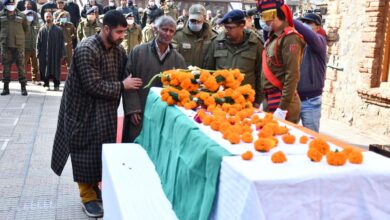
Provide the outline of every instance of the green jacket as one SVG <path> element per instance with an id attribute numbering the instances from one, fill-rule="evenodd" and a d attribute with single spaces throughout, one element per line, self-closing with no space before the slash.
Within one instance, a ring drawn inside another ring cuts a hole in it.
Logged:
<path id="1" fill-rule="evenodd" d="M 98 19 L 93 23 L 89 23 L 87 19 L 83 19 L 79 24 L 79 25 L 77 28 L 77 34 L 78 40 L 79 42 L 85 38 L 86 38 L 100 32 L 100 31 L 102 27 L 102 23 L 99 22 Z"/>
<path id="2" fill-rule="evenodd" d="M 154 31 L 154 30 L 151 24 L 148 24 L 143 28 L 142 33 L 142 42 L 140 43 L 147 43 L 151 41 L 155 38 Z"/>
<path id="3" fill-rule="evenodd" d="M 295 94 L 300 76 L 300 67 L 302 59 L 303 51 L 305 46 L 305 42 L 296 34 L 292 34 L 282 37 L 279 41 L 278 46 L 276 44 L 277 39 L 283 32 L 285 27 L 288 27 L 288 23 L 286 21 L 280 28 L 279 30 L 274 33 L 272 31 L 269 38 L 269 42 L 265 48 L 267 56 L 267 62 L 268 66 L 274 75 L 280 80 L 283 85 L 283 88 L 281 102 L 279 108 L 286 110 L 292 101 Z M 266 78 L 264 74 L 262 74 L 262 83 L 261 88 L 262 90 L 275 88 Z M 277 59 L 281 66 L 275 65 Z M 277 54 L 275 54 L 275 47 L 277 46 Z"/>
<path id="4" fill-rule="evenodd" d="M 39 23 L 35 22 L 35 20 L 28 24 L 29 28 L 27 34 L 26 32 L 25 43 L 25 49 L 28 50 L 34 50 L 36 49 L 36 45 L 37 37 L 40 27 Z"/>
<path id="5" fill-rule="evenodd" d="M 125 49 L 127 54 L 131 53 L 130 52 L 135 46 L 140 44 L 142 40 L 142 30 L 140 26 L 136 24 L 134 24 L 133 27 L 129 28 L 126 30 L 124 39 L 121 44 L 124 48 Z"/>
<path id="6" fill-rule="evenodd" d="M 260 104 L 261 100 L 261 91 L 260 89 L 262 65 L 262 58 L 263 44 L 257 35 L 250 31 L 244 29 L 244 42 L 238 46 L 231 44 L 229 40 L 226 37 L 224 32 L 221 33 L 216 37 L 213 40 L 206 55 L 205 60 L 204 68 L 212 70 L 227 69 L 231 69 L 238 68 L 245 76 L 242 86 L 249 83 L 256 92 L 255 103 Z"/>
<path id="7" fill-rule="evenodd" d="M 170 6 L 166 5 L 162 7 L 161 8 L 162 11 L 163 9 L 164 15 L 169 16 L 170 16 L 175 20 L 177 20 L 179 16 L 179 11 L 177 7 L 175 6 Z"/>
<path id="8" fill-rule="evenodd" d="M 216 37 L 218 33 L 212 29 L 208 23 L 204 23 L 203 28 L 199 35 L 198 35 L 191 31 L 187 24 L 181 29 L 177 30 L 172 42 L 173 47 L 184 57 L 187 66 L 196 66 L 202 68 L 204 63 L 204 58 L 211 43 L 211 39 Z"/>
<path id="9" fill-rule="evenodd" d="M 77 34 L 76 29 L 73 24 L 74 23 L 68 22 L 67 22 L 63 24 L 61 23 L 57 23 L 56 25 L 60 27 L 62 29 L 64 36 L 64 41 L 65 45 L 66 45 L 72 42 L 74 38 L 75 40 L 77 36 Z"/>
<path id="10" fill-rule="evenodd" d="M 0 43 L 1 47 L 5 47 L 25 49 L 25 36 L 29 31 L 28 25 L 26 17 L 23 13 L 16 9 L 14 15 L 8 15 L 7 10 L 3 9 L 0 13 Z"/>

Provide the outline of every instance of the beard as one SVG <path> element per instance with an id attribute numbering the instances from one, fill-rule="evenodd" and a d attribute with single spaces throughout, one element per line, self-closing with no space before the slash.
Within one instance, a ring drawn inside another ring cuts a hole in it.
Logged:
<path id="1" fill-rule="evenodd" d="M 112 31 L 110 30 L 108 37 L 108 42 L 113 45 L 117 46 L 120 45 L 123 40 L 123 39 L 114 40 L 112 36 Z"/>

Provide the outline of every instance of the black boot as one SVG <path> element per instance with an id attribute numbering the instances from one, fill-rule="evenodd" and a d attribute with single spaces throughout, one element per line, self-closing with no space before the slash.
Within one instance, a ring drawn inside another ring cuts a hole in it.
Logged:
<path id="1" fill-rule="evenodd" d="M 28 94 L 26 88 L 26 83 L 21 83 L 21 92 L 22 96 L 27 96 Z"/>
<path id="2" fill-rule="evenodd" d="M 10 94 L 9 87 L 9 82 L 4 82 L 4 87 L 2 93 L 0 95 L 2 96 L 9 95 Z"/>

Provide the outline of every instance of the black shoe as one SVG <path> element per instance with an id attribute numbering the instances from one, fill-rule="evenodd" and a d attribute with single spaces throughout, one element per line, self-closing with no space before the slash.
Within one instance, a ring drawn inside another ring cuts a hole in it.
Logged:
<path id="1" fill-rule="evenodd" d="M 26 83 L 21 83 L 21 92 L 22 96 L 27 96 L 28 94 L 26 88 Z"/>
<path id="2" fill-rule="evenodd" d="M 0 95 L 2 96 L 9 95 L 10 94 L 9 87 L 9 83 L 5 82 L 7 83 L 4 83 L 4 87 L 2 93 Z"/>
<path id="3" fill-rule="evenodd" d="M 55 86 L 54 89 L 54 91 L 59 91 L 59 86 Z"/>
<path id="4" fill-rule="evenodd" d="M 82 208 L 84 212 L 85 212 L 87 216 L 96 218 L 103 217 L 103 208 L 96 202 L 98 201 L 89 201 L 91 202 L 83 203 L 82 204 Z"/>

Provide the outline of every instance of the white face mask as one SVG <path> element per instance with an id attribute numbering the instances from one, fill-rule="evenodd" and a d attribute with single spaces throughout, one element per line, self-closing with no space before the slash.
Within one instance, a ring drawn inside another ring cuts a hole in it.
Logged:
<path id="1" fill-rule="evenodd" d="M 6 8 L 7 10 L 12 12 L 13 11 L 15 10 L 15 5 L 7 5 Z"/>
<path id="2" fill-rule="evenodd" d="M 109 2 L 109 6 L 112 6 L 110 7 L 115 6 L 115 3 L 113 2 Z"/>
<path id="3" fill-rule="evenodd" d="M 152 7 L 153 6 L 155 6 L 155 2 L 149 2 L 149 4 L 148 5 Z"/>
<path id="4" fill-rule="evenodd" d="M 308 25 L 310 24 L 304 23 L 303 24 L 304 26 L 310 30 L 312 30 L 312 26 Z"/>
<path id="5" fill-rule="evenodd" d="M 268 26 L 264 21 L 260 19 L 259 22 L 260 27 L 265 31 L 270 32 L 272 31 L 272 25 L 270 25 Z"/>
<path id="6" fill-rule="evenodd" d="M 198 23 L 194 23 L 190 21 L 189 20 L 188 25 L 189 29 L 194 32 L 199 32 L 201 29 L 202 31 L 203 23 L 197 24 Z"/>
<path id="7" fill-rule="evenodd" d="M 133 25 L 134 23 L 134 19 L 127 19 L 127 23 L 130 25 Z"/>
<path id="8" fill-rule="evenodd" d="M 27 21 L 31 22 L 35 19 L 34 18 L 33 16 L 26 16 Z"/>

